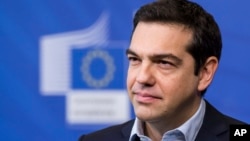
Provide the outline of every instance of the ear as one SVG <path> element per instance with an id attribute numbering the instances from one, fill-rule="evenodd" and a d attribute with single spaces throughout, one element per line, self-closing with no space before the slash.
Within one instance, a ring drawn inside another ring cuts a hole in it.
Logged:
<path id="1" fill-rule="evenodd" d="M 204 65 L 201 69 L 199 73 L 199 79 L 198 90 L 201 91 L 205 90 L 210 84 L 211 83 L 213 79 L 218 66 L 218 59 L 216 57 L 212 56 L 207 59 L 205 64 Z"/>

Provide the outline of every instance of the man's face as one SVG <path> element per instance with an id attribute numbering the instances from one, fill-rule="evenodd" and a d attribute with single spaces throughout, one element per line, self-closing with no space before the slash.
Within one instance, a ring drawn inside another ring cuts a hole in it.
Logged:
<path id="1" fill-rule="evenodd" d="M 137 26 L 133 34 L 130 46 L 127 52 L 127 56 L 129 60 L 129 64 L 127 80 L 127 88 L 130 99 L 134 107 L 135 113 L 138 118 L 144 121 L 150 121 L 152 122 L 164 119 L 165 120 L 173 118 L 179 119 L 176 117 L 184 118 L 184 117 L 194 113 L 200 101 L 198 94 L 199 77 L 194 75 L 194 60 L 190 54 L 185 49 L 192 39 L 192 32 L 180 25 L 155 23 L 140 22 Z"/>

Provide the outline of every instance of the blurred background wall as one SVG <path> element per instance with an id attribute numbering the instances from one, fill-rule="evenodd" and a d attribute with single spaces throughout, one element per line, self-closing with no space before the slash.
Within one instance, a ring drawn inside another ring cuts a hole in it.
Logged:
<path id="1" fill-rule="evenodd" d="M 76 141 L 81 134 L 90 132 L 112 124 L 119 123 L 134 117 L 126 95 L 125 85 L 126 75 L 126 60 L 124 60 L 124 51 L 129 45 L 130 36 L 132 27 L 132 18 L 134 13 L 139 6 L 152 0 L 129 0 L 125 1 L 111 0 L 19 0 L 0 0 L 0 140 L 11 141 L 17 140 L 22 141 Z M 250 123 L 250 46 L 250 12 L 248 0 L 237 1 L 233 0 L 211 0 L 207 1 L 201 0 L 193 0 L 201 5 L 214 16 L 220 26 L 223 38 L 223 51 L 219 69 L 213 83 L 204 97 L 224 113 Z M 99 53 L 96 49 L 102 49 Z"/>

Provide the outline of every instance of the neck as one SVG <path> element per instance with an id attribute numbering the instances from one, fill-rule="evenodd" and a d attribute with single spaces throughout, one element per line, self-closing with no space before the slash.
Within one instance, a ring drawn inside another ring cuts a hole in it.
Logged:
<path id="1" fill-rule="evenodd" d="M 146 135 L 152 139 L 152 141 L 160 141 L 165 133 L 168 131 L 172 130 L 179 127 L 195 114 L 195 113 L 198 109 L 201 101 L 201 99 L 196 99 L 198 100 L 193 100 L 191 103 L 189 102 L 181 106 L 182 108 L 177 109 L 178 112 L 177 112 L 171 116 L 165 116 L 164 118 L 156 120 L 157 121 L 146 121 L 144 125 L 144 131 L 145 135 Z M 184 107 L 186 108 L 183 108 Z"/>

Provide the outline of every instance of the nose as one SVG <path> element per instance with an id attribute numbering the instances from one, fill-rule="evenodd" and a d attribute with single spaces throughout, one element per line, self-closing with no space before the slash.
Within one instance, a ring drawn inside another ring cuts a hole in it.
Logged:
<path id="1" fill-rule="evenodd" d="M 136 81 L 140 84 L 144 85 L 145 86 L 150 86 L 154 85 L 155 81 L 154 76 L 154 71 L 152 67 L 153 67 L 152 65 L 144 63 L 143 65 L 143 62 L 139 69 L 138 73 L 136 77 Z"/>

